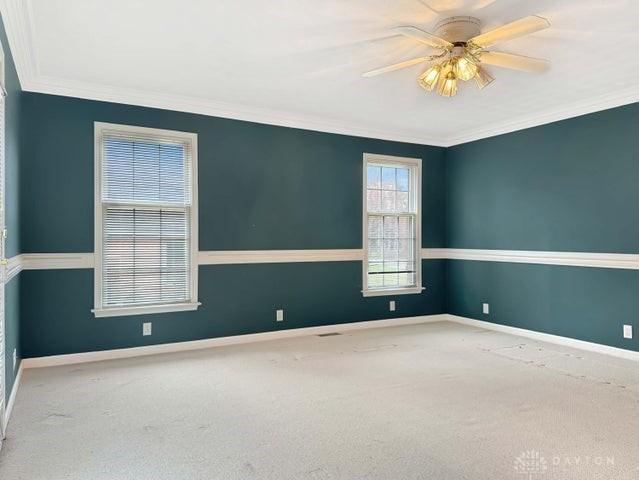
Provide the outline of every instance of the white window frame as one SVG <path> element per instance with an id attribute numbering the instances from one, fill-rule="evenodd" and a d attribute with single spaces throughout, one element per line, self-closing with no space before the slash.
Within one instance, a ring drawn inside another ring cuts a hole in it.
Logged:
<path id="1" fill-rule="evenodd" d="M 95 217 L 94 228 L 95 243 L 94 262 L 95 281 L 94 286 L 94 313 L 96 317 L 104 317 L 149 314 L 197 310 L 199 305 L 198 298 L 198 170 L 198 151 L 197 134 L 193 133 L 117 124 L 94 122 L 94 167 L 95 177 L 94 213 Z M 191 238 L 190 247 L 190 288 L 191 298 L 189 302 L 168 304 L 116 307 L 103 307 L 102 300 L 102 255 L 103 235 L 102 176 L 103 150 L 102 139 L 104 131 L 115 131 L 133 135 L 138 134 L 146 136 L 157 136 L 161 138 L 172 138 L 184 142 L 189 142 L 191 146 L 192 164 L 191 180 L 192 204 L 190 208 L 190 234 Z"/>
<path id="2" fill-rule="evenodd" d="M 363 297 L 380 296 L 387 296 L 407 294 L 420 294 L 424 289 L 422 285 L 421 246 L 421 205 L 422 201 L 421 188 L 422 180 L 421 159 L 364 153 L 363 158 L 362 208 L 362 217 L 363 235 L 362 239 L 363 247 L 362 275 L 363 283 Z M 410 168 L 412 172 L 411 179 L 414 205 L 415 209 L 413 213 L 415 220 L 415 286 L 395 288 L 368 288 L 368 223 L 367 190 L 367 167 L 369 163 L 383 164 L 391 166 L 400 166 Z"/>

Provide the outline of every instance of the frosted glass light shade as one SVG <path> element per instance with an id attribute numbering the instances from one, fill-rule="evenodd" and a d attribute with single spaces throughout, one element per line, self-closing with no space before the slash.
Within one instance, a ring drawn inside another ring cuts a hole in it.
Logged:
<path id="1" fill-rule="evenodd" d="M 425 71 L 418 79 L 419 85 L 427 91 L 432 91 L 437 84 L 440 76 L 441 70 L 441 65 L 434 65 Z"/>
<path id="2" fill-rule="evenodd" d="M 479 89 L 482 89 L 494 81 L 494 78 L 484 69 L 479 66 L 477 72 L 474 78 L 477 85 Z"/>
<path id="3" fill-rule="evenodd" d="M 457 78 L 463 81 L 467 81 L 471 79 L 476 75 L 478 68 L 477 66 L 471 59 L 464 55 L 457 58 L 454 63 L 454 67 L 453 69 Z"/>
<path id="4" fill-rule="evenodd" d="M 447 97 L 451 97 L 457 94 L 457 77 L 453 71 L 449 71 L 444 78 L 440 80 L 438 88 L 438 93 L 442 96 Z"/>

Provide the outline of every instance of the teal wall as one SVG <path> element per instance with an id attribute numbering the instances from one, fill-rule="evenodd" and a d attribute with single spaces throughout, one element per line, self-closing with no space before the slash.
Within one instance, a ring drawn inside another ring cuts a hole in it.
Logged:
<path id="1" fill-rule="evenodd" d="M 5 106 L 5 201 L 6 225 L 8 236 L 6 243 L 6 257 L 10 258 L 21 253 L 20 225 L 19 220 L 22 216 L 20 209 L 20 187 L 21 129 L 21 104 L 22 94 L 14 63 L 2 22 L 0 22 L 0 41 L 4 50 L 5 64 L 5 80 L 7 95 Z M 5 363 L 6 367 L 5 394 L 7 398 L 10 394 L 21 357 L 20 346 L 20 313 L 19 292 L 21 279 L 19 274 L 6 285 L 5 314 Z M 18 362 L 14 372 L 13 365 L 13 352 L 16 348 Z"/>
<path id="2" fill-rule="evenodd" d="M 25 128 L 36 141 L 24 141 L 21 182 L 26 193 L 22 199 L 22 248 L 25 253 L 68 252 L 94 252 L 93 187 L 93 123 L 98 121 L 194 132 L 198 134 L 199 166 L 199 250 L 326 249 L 357 249 L 362 247 L 362 158 L 364 152 L 423 158 L 423 247 L 443 247 L 445 230 L 444 203 L 445 174 L 444 149 L 270 126 L 192 114 L 31 93 L 23 93 Z M 93 270 L 26 271 L 21 274 L 22 346 L 24 357 L 29 357 L 144 345 L 310 326 L 445 312 L 445 262 L 439 260 L 423 261 L 423 281 L 426 289 L 421 295 L 363 298 L 361 262 L 344 262 L 216 266 L 199 267 L 199 296 L 203 306 L 196 312 L 96 319 L 93 315 Z M 141 337 L 141 322 L 153 321 L 153 336 Z M 275 309 L 285 309 L 285 322 L 275 322 Z M 388 299 L 396 299 L 398 311 L 388 312 Z"/>
<path id="3" fill-rule="evenodd" d="M 635 219 L 639 197 L 639 103 L 453 147 L 446 151 L 446 228 L 447 246 L 451 248 L 639 253 L 639 223 Z M 447 308 L 450 313 L 639 351 L 639 341 L 622 339 L 622 324 L 632 324 L 639 330 L 639 271 L 628 270 L 463 261 L 448 261 L 447 266 Z M 490 303 L 490 315 L 481 314 L 482 302 Z"/>
<path id="4" fill-rule="evenodd" d="M 639 103 L 460 145 L 447 149 L 447 243 L 449 248 L 460 248 L 639 253 L 639 222 L 633 221 L 639 197 Z"/>
<path id="5" fill-rule="evenodd" d="M 9 253 L 93 252 L 93 123 L 99 121 L 196 132 L 199 138 L 200 250 L 325 249 L 361 249 L 361 200 L 362 156 L 364 152 L 423 158 L 423 247 L 639 253 L 639 223 L 632 220 L 639 200 L 639 105 L 635 104 L 445 149 L 300 130 L 163 110 L 22 92 L 10 63 L 7 138 Z M 97 319 L 89 312 L 93 306 L 93 270 L 26 271 L 8 285 L 7 355 L 15 344 L 25 357 L 99 350 L 347 322 L 445 312 L 639 351 L 637 340 L 622 340 L 621 324 L 635 324 L 638 310 L 639 271 L 482 262 L 429 260 L 423 262 L 425 292 L 397 297 L 397 312 L 388 312 L 388 297 L 362 298 L 361 263 L 350 262 L 201 266 L 199 274 L 201 308 L 194 312 Z M 153 321 L 153 336 L 141 337 L 141 322 Z M 274 309 L 285 308 L 285 322 L 274 322 Z M 483 302 L 491 303 L 491 315 L 480 313 Z"/>

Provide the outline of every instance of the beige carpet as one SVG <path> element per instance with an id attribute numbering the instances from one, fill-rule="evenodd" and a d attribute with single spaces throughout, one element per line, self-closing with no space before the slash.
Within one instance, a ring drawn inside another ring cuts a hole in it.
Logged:
<path id="1" fill-rule="evenodd" d="M 446 322 L 410 326 L 364 330 L 336 336 L 299 338 L 175 354 L 25 371 L 0 461 L 0 480 L 77 479 L 95 480 L 272 479 L 332 480 L 337 479 L 491 479 L 639 479 L 639 364 Z"/>

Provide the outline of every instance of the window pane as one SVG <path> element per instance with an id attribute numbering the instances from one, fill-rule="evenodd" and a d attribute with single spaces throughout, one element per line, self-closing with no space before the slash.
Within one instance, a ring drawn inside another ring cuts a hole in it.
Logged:
<path id="1" fill-rule="evenodd" d="M 381 166 L 367 166 L 367 188 L 374 189 L 381 189 Z"/>
<path id="2" fill-rule="evenodd" d="M 139 139 L 116 133 L 104 133 L 102 168 L 103 176 L 103 200 L 110 202 L 120 202 L 154 204 L 186 205 L 190 203 L 190 149 L 184 144 L 171 141 Z"/>
<path id="3" fill-rule="evenodd" d="M 368 212 L 381 212 L 381 190 L 367 190 L 367 206 Z"/>
<path id="4" fill-rule="evenodd" d="M 407 287 L 414 286 L 415 284 L 415 274 L 413 273 L 401 273 L 399 274 L 398 275 L 398 285 L 402 287 Z"/>
<path id="5" fill-rule="evenodd" d="M 395 168 L 389 167 L 382 167 L 382 188 L 385 190 L 396 190 Z"/>
<path id="6" fill-rule="evenodd" d="M 409 192 L 399 192 L 399 190 L 396 194 L 396 211 L 398 212 L 405 213 L 409 212 Z"/>
<path id="7" fill-rule="evenodd" d="M 412 225 L 413 221 L 412 217 L 400 216 L 398 220 L 399 230 L 399 238 L 414 238 L 414 233 Z"/>
<path id="8" fill-rule="evenodd" d="M 370 216 L 368 222 L 368 238 L 381 238 L 383 235 L 383 217 L 374 217 Z"/>
<path id="9" fill-rule="evenodd" d="M 395 195 L 396 195 L 394 191 L 388 191 L 384 190 L 382 193 L 383 195 L 382 204 L 382 208 L 384 212 L 392 212 L 396 211 L 395 200 Z"/>
<path id="10" fill-rule="evenodd" d="M 186 197 L 185 186 L 188 182 L 185 176 L 184 151 L 184 146 L 176 144 L 159 145 L 160 151 L 160 201 L 168 203 L 183 203 Z"/>
<path id="11" fill-rule="evenodd" d="M 386 239 L 386 237 L 383 241 L 383 259 L 386 261 L 398 261 L 398 240 L 394 239 Z"/>
<path id="12" fill-rule="evenodd" d="M 399 277 L 397 273 L 393 273 L 391 274 L 385 274 L 383 275 L 384 279 L 384 286 L 387 287 L 395 287 L 399 285 L 398 283 Z"/>
<path id="13" fill-rule="evenodd" d="M 368 246 L 368 257 L 369 261 L 383 261 L 383 239 L 370 239 Z"/>
<path id="14" fill-rule="evenodd" d="M 398 238 L 398 217 L 394 216 L 385 216 L 383 224 L 384 224 L 384 229 L 383 233 L 385 238 Z"/>
<path id="15" fill-rule="evenodd" d="M 413 259 L 413 240 L 400 239 L 398 242 L 398 260 L 408 261 Z"/>
<path id="16" fill-rule="evenodd" d="M 409 170 L 404 168 L 396 168 L 396 174 L 397 190 L 406 192 L 409 191 Z"/>
<path id="17" fill-rule="evenodd" d="M 127 141 L 120 139 L 105 139 L 104 148 L 105 161 L 103 167 L 103 177 L 104 184 L 103 193 L 103 197 L 116 201 L 125 201 L 133 198 L 133 146 L 133 142 Z"/>
<path id="18" fill-rule="evenodd" d="M 368 274 L 367 283 L 369 288 L 379 288 L 384 286 L 383 281 L 384 279 L 382 274 Z"/>
<path id="19" fill-rule="evenodd" d="M 177 210 L 119 207 L 106 207 L 103 213 L 102 301 L 104 307 L 142 305 L 181 302 L 188 301 L 190 292 L 189 226 L 187 209 Z"/>
<path id="20" fill-rule="evenodd" d="M 134 194 L 133 199 L 136 201 L 154 201 L 159 202 L 161 193 L 160 182 L 160 150 L 159 145 L 154 143 L 133 142 L 133 167 L 134 175 L 133 182 Z"/>

